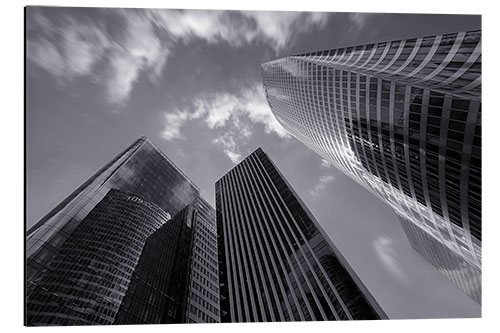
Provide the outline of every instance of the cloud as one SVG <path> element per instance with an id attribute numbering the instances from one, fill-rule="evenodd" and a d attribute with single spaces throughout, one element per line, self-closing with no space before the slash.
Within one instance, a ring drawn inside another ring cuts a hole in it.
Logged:
<path id="1" fill-rule="evenodd" d="M 105 96 L 110 104 L 122 105 L 126 102 L 133 87 L 141 71 L 147 72 L 152 81 L 160 75 L 169 53 L 168 40 L 163 42 L 155 32 L 151 21 L 139 11 L 114 9 L 113 16 L 118 16 L 123 30 L 121 34 L 111 36 L 105 23 L 99 24 L 95 22 L 74 19 L 72 16 L 67 15 L 52 21 L 42 16 L 41 12 L 31 8 L 29 12 L 35 11 L 33 15 L 36 19 L 32 23 L 31 29 L 38 29 L 44 32 L 41 36 L 31 38 L 28 34 L 27 49 L 27 55 L 28 59 L 52 74 L 62 83 L 67 83 L 78 77 L 89 77 L 104 86 Z M 106 10 L 101 10 L 109 14 Z"/>
<path id="2" fill-rule="evenodd" d="M 260 84 L 255 84 L 249 87 L 244 87 L 235 93 L 221 92 L 196 97 L 193 103 L 192 110 L 189 115 L 183 116 L 178 115 L 178 111 L 167 113 L 166 117 L 171 120 L 175 119 L 175 125 L 179 126 L 189 119 L 195 119 L 203 116 L 204 121 L 208 128 L 215 129 L 226 126 L 229 120 L 235 125 L 240 124 L 239 120 L 243 117 L 250 119 L 254 123 L 264 125 L 265 132 L 271 134 L 273 133 L 282 138 L 290 138 L 289 134 L 279 123 L 275 118 L 270 109 L 265 98 L 263 90 Z M 250 135 L 248 127 L 243 128 L 244 135 L 248 137 Z"/>
<path id="3" fill-rule="evenodd" d="M 240 159 L 242 154 L 240 147 L 244 144 L 244 139 L 249 138 L 252 134 L 251 128 L 257 124 L 263 125 L 265 132 L 283 139 L 290 139 L 290 134 L 277 122 L 266 101 L 263 89 L 260 84 L 255 83 L 252 85 L 244 87 L 233 93 L 229 92 L 219 92 L 201 95 L 195 98 L 191 106 L 182 111 L 175 109 L 170 112 L 163 112 L 165 126 L 161 134 L 165 140 L 182 139 L 181 129 L 187 121 L 200 118 L 203 124 L 210 130 L 223 132 L 212 142 L 217 146 L 234 162 Z"/>
<path id="4" fill-rule="evenodd" d="M 314 12 L 299 12 L 247 11 L 242 14 L 251 18 L 256 22 L 256 30 L 254 34 L 272 45 L 275 51 L 286 48 L 287 44 L 297 35 L 310 30 L 315 27 L 322 28 L 325 26 L 328 19 L 328 13 Z"/>
<path id="5" fill-rule="evenodd" d="M 197 102 L 199 106 L 198 112 L 206 113 L 208 115 L 205 119 L 207 126 L 211 129 L 217 128 L 225 125 L 227 120 L 233 115 L 240 110 L 243 106 L 240 99 L 236 96 L 232 94 L 228 93 L 216 93 L 213 97 L 206 100 L 198 99 Z"/>
<path id="6" fill-rule="evenodd" d="M 107 90 L 107 95 L 108 101 L 114 104 L 122 104 L 127 101 L 134 84 L 142 71 L 146 72 L 152 81 L 156 80 L 161 74 L 170 53 L 169 47 L 170 43 L 168 40 L 161 40 L 159 36 L 155 31 L 155 27 L 146 15 L 139 11 L 135 11 L 121 10 L 120 12 L 125 29 L 124 38 L 112 42 L 107 50 L 108 54 L 107 60 L 108 66 L 107 74 L 104 78 L 104 84 Z"/>
<path id="7" fill-rule="evenodd" d="M 27 54 L 30 59 L 40 67 L 45 69 L 55 76 L 59 76 L 64 74 L 65 70 L 65 63 L 64 59 L 54 45 L 48 41 L 44 39 L 36 41 L 30 42 L 27 45 Z"/>
<path id="8" fill-rule="evenodd" d="M 326 189 L 327 185 L 331 182 L 335 180 L 335 177 L 332 175 L 324 175 L 320 177 L 320 178 L 313 188 L 313 189 L 310 190 L 310 194 L 313 196 L 317 196 L 318 195 Z"/>
<path id="9" fill-rule="evenodd" d="M 276 52 L 290 47 L 295 37 L 314 28 L 323 28 L 328 20 L 328 13 L 239 11 L 177 10 L 155 9 L 93 9 L 88 17 L 76 19 L 71 13 L 76 12 L 62 9 L 47 9 L 29 8 L 28 13 L 28 23 L 27 58 L 35 64 L 53 74 L 59 82 L 66 83 L 78 77 L 91 77 L 93 81 L 102 85 L 108 102 L 117 106 L 123 106 L 128 100 L 131 92 L 141 73 L 146 73 L 148 78 L 153 82 L 159 78 L 176 43 L 188 44 L 196 39 L 204 40 L 211 44 L 224 42 L 236 48 L 248 43 L 264 43 Z M 225 121 L 223 115 L 218 121 L 217 114 L 213 114 L 214 127 Z M 54 19 L 46 14 L 61 14 Z M 254 117 L 265 117 L 265 114 L 257 113 Z"/>
<path id="10" fill-rule="evenodd" d="M 245 112 L 252 121 L 256 123 L 260 123 L 264 124 L 267 133 L 274 133 L 282 138 L 286 138 L 290 136 L 288 132 L 283 128 L 272 113 L 267 102 L 263 89 L 260 84 L 241 92 Z"/>
<path id="11" fill-rule="evenodd" d="M 392 239 L 386 236 L 381 235 L 376 238 L 373 244 L 376 253 L 383 263 L 395 277 L 402 282 L 409 280 L 402 269 L 403 264 L 395 248 L 394 243 Z"/>
<path id="12" fill-rule="evenodd" d="M 81 24 L 70 18 L 68 18 L 61 23 L 57 24 L 46 19 L 38 14 L 32 24 L 38 23 L 38 29 L 45 30 L 45 36 L 39 38 L 34 40 L 28 39 L 27 48 L 27 55 L 30 60 L 59 78 L 63 77 L 70 78 L 87 75 L 91 72 L 94 65 L 98 61 L 103 50 L 108 43 L 106 36 L 97 28 Z"/>
<path id="13" fill-rule="evenodd" d="M 164 118 L 165 122 L 165 126 L 161 134 L 162 137 L 167 140 L 171 140 L 175 138 L 182 138 L 180 131 L 181 127 L 188 118 L 188 113 L 186 112 L 177 111 L 172 113 L 163 113 Z"/>
<path id="14" fill-rule="evenodd" d="M 328 161 L 324 159 L 323 160 L 322 158 L 320 167 L 322 168 L 329 169 L 333 167 L 333 165 Z"/>
<path id="15" fill-rule="evenodd" d="M 191 10 L 148 10 L 149 15 L 156 23 L 167 31 L 175 38 L 185 42 L 189 42 L 196 38 L 205 40 L 210 43 L 226 42 L 233 46 L 238 47 L 245 43 L 260 42 L 267 44 L 276 51 L 285 49 L 293 38 L 299 34 L 309 31 L 315 27 L 323 28 L 328 20 L 328 13 L 314 12 L 288 12 L 266 11 L 223 11 Z"/>
<path id="16" fill-rule="evenodd" d="M 349 18 L 354 25 L 353 27 L 354 27 L 359 30 L 363 28 L 368 20 L 370 16 L 376 15 L 373 13 L 362 13 L 358 12 L 356 13 L 349 13 Z"/>
<path id="17" fill-rule="evenodd" d="M 236 136 L 234 132 L 227 132 L 227 133 L 213 140 L 213 143 L 217 146 L 221 147 L 223 151 L 229 158 L 232 162 L 236 164 L 241 160 L 242 156 L 239 149 L 239 145 L 236 141 Z"/>

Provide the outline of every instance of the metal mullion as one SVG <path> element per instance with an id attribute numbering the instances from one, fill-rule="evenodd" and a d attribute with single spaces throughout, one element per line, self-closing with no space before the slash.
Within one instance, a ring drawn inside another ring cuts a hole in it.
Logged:
<path id="1" fill-rule="evenodd" d="M 251 257 L 248 252 L 251 248 L 248 246 L 248 242 L 246 238 L 246 233 L 241 230 L 244 228 L 244 218 L 241 217 L 245 215 L 241 211 L 241 205 L 242 201 L 237 199 L 235 192 L 239 191 L 240 187 L 236 180 L 234 174 L 238 172 L 228 173 L 226 177 L 232 178 L 232 183 L 235 185 L 234 190 L 230 191 L 233 198 L 234 206 L 238 212 L 239 217 L 238 222 L 239 226 L 238 231 L 239 242 L 245 267 L 246 276 L 249 281 L 253 281 L 253 284 L 256 284 L 254 277 L 255 275 L 255 269 L 253 266 L 253 262 L 250 258 L 250 262 L 247 261 L 246 257 Z M 249 293 L 248 291 L 249 297 L 251 303 L 252 313 L 248 314 L 252 317 L 256 317 L 257 313 L 255 305 L 254 293 L 255 293 L 252 287 L 252 283 L 248 283 Z M 242 233 L 245 239 L 245 244 L 243 244 L 243 238 Z M 254 321 L 258 321 L 258 318 L 254 318 Z M 253 274 L 253 276 L 249 275 L 251 271 Z"/>
<path id="2" fill-rule="evenodd" d="M 388 186 L 384 186 L 384 191 L 387 195 L 389 197 L 393 198 L 397 198 L 397 196 L 389 174 L 387 166 L 385 157 L 383 141 L 382 132 L 382 124 L 381 126 L 382 120 L 381 98 L 382 88 L 382 79 L 378 77 L 377 90 L 377 130 L 380 156 L 382 163 L 382 171 L 386 177 Z M 399 201 L 396 203 L 401 207 Z M 375 164 L 378 168 L 376 161 Z"/>
<path id="3" fill-rule="evenodd" d="M 390 46 L 391 42 L 386 42 L 386 45 L 384 50 L 377 61 L 369 68 L 363 70 L 370 71 L 374 71 L 377 66 L 384 60 L 390 48 Z"/>
<path id="4" fill-rule="evenodd" d="M 404 191 L 401 182 L 401 178 L 399 174 L 399 171 L 396 158 L 395 139 L 395 123 L 394 125 L 395 120 L 394 113 L 395 89 L 396 83 L 391 81 L 390 96 L 389 112 L 390 136 L 390 147 L 392 155 L 391 161 L 394 170 L 395 176 L 397 183 L 397 193 L 401 195 L 403 199 L 401 204 L 401 200 L 397 200 L 401 208 L 403 203 L 409 213 L 411 209 L 408 204 L 408 197 Z"/>
<path id="5" fill-rule="evenodd" d="M 413 71 L 406 75 L 406 78 L 411 78 L 418 74 L 430 61 L 433 57 L 436 51 L 440 44 L 442 38 L 443 37 L 439 35 L 434 38 L 433 44 L 431 48 L 424 59 L 419 65 L 418 67 L 413 70 Z"/>
<path id="6" fill-rule="evenodd" d="M 422 81 L 426 81 L 432 79 L 442 71 L 449 63 L 454 57 L 458 51 L 464 39 L 466 32 L 459 32 L 456 37 L 455 35 L 455 40 L 453 45 L 452 47 L 448 53 L 439 66 L 432 71 L 432 72 L 422 79 Z"/>
<path id="7" fill-rule="evenodd" d="M 413 60 L 418 53 L 419 50 L 423 40 L 423 38 L 418 38 L 414 45 L 411 53 L 408 57 L 406 61 L 397 69 L 391 73 L 387 73 L 391 76 L 397 75 L 407 67 Z"/>
<path id="8" fill-rule="evenodd" d="M 320 269 L 323 267 L 310 247 L 309 243 L 288 208 L 286 204 L 279 194 L 266 170 L 265 175 L 260 171 L 265 169 L 260 160 L 256 156 L 255 159 L 260 163 L 254 162 L 257 165 L 255 167 L 262 176 L 256 178 L 263 181 L 266 186 L 269 193 L 275 193 L 276 195 L 273 194 L 277 201 L 281 201 L 281 205 L 276 201 L 276 205 L 285 221 L 287 219 L 281 207 L 284 206 L 290 218 L 291 223 L 295 222 L 295 225 L 300 235 L 304 240 L 306 246 L 313 257 L 316 261 Z M 306 263 L 310 270 L 316 283 L 319 287 L 331 309 L 335 317 L 339 319 L 338 315 L 330 300 L 328 294 L 325 290 L 310 262 L 300 246 L 299 250 L 304 258 Z M 315 293 L 311 293 L 321 313 L 325 320 L 328 320 L 322 306 Z M 299 260 L 297 260 L 298 265 L 311 291 L 316 291 L 311 285 L 307 276 L 304 272 Z M 341 306 L 344 305 L 335 288 L 334 289 L 331 284 L 330 286 L 336 295 Z M 295 238 L 296 242 L 298 240 L 292 229 L 291 233 Z M 345 308 L 345 312 L 349 317 L 349 311 Z M 327 278 L 329 276 L 322 271 Z M 268 182 L 273 185 L 269 186 Z M 273 188 L 274 192 L 270 190 Z M 261 186 L 264 187 L 262 184 L 261 182 Z M 296 257 L 295 252 L 294 255 Z"/>
<path id="9" fill-rule="evenodd" d="M 427 182 L 427 173 L 425 172 L 426 168 L 426 139 L 427 129 L 426 131 L 429 104 L 430 90 L 428 89 L 424 89 L 423 94 L 420 118 L 420 172 L 422 183 L 422 190 L 426 203 L 426 208 L 431 211 L 427 213 L 429 213 L 430 220 L 433 224 L 435 229 L 439 232 L 439 242 L 446 244 L 446 242 L 441 234 L 440 228 L 432 210 L 431 200 L 429 194 L 429 190 Z"/>
<path id="10" fill-rule="evenodd" d="M 375 54 L 378 49 L 378 44 L 373 44 L 373 47 L 371 52 L 367 59 L 366 59 L 364 63 L 358 66 L 352 66 L 353 69 L 358 69 L 363 70 L 365 66 L 369 63 Z M 370 45 L 369 43 L 368 45 Z"/>
<path id="11" fill-rule="evenodd" d="M 243 316 L 240 318 L 239 322 L 244 322 L 248 321 L 249 311 L 246 298 L 247 294 L 246 285 L 244 277 L 244 272 L 248 267 L 244 265 L 242 258 L 241 248 L 240 243 L 238 237 L 238 231 L 239 227 L 238 223 L 240 219 L 236 212 L 236 203 L 233 199 L 232 195 L 234 186 L 234 184 L 230 176 L 231 173 L 228 173 L 225 178 L 228 185 L 227 190 L 228 196 L 227 200 L 230 213 L 232 219 L 228 221 L 231 226 L 232 230 L 231 234 L 233 241 L 234 248 L 233 255 L 236 257 L 237 267 L 236 269 L 238 273 L 237 278 L 239 279 L 239 283 L 241 287 L 241 292 L 239 293 L 240 299 L 242 303 L 238 307 L 241 311 Z"/>
<path id="12" fill-rule="evenodd" d="M 258 205 L 258 210 L 257 210 L 255 206 L 254 201 L 251 202 L 256 212 L 259 210 L 260 214 L 256 214 L 259 227 L 260 227 L 261 235 L 266 235 L 263 231 L 267 228 L 263 220 L 265 216 L 263 213 L 262 207 L 257 199 L 255 203 Z M 246 173 L 244 177 L 242 174 L 242 178 L 246 185 L 247 189 L 251 188 L 250 187 L 250 181 L 246 181 L 252 179 L 250 180 L 254 181 L 252 174 L 246 167 L 249 162 L 246 159 L 246 163 L 242 164 L 242 173 Z M 269 254 L 269 258 L 278 278 L 278 283 L 282 291 L 284 290 L 277 271 L 278 266 L 274 260 L 273 256 Z M 288 311 L 292 315 L 291 307 L 288 302 L 288 299 L 286 295 L 282 293 Z M 271 247 L 266 237 L 262 236 L 268 252 Z M 273 252 L 276 247 L 274 240 L 271 236 L 270 238 Z M 257 193 L 261 196 L 261 200 L 263 200 L 261 192 L 257 190 L 256 186 L 251 186 L 255 191 Z M 273 293 L 276 301 L 279 301 L 279 297 L 277 297 L 277 292 L 275 291 L 273 285 Z M 281 306 L 278 306 L 278 311 L 283 318 L 283 315 Z M 255 177 L 256 175 L 254 172 L 253 174 Z M 264 206 L 265 210 L 268 208 Z M 280 259 L 280 256 L 277 257 Z"/>
<path id="13" fill-rule="evenodd" d="M 254 217 L 258 224 L 256 224 L 256 228 L 251 228 L 253 229 L 262 253 L 264 253 L 263 261 L 268 282 L 267 286 L 270 286 L 270 288 L 266 288 L 271 290 L 272 296 L 267 293 L 268 297 L 269 297 L 268 302 L 269 312 L 271 316 L 271 321 L 278 321 L 281 319 L 276 317 L 272 305 L 275 304 L 277 309 L 281 310 L 277 301 L 278 299 L 276 292 L 275 287 L 273 280 L 271 276 L 271 271 L 270 266 L 273 266 L 272 262 L 272 258 L 270 254 L 270 249 L 269 245 L 267 241 L 263 235 L 260 225 L 261 224 L 260 219 L 257 208 L 255 205 L 254 200 L 249 200 L 253 207 L 253 210 L 252 210 Z M 246 162 L 244 160 L 239 166 L 244 173 L 243 167 Z M 266 279 L 263 279 L 263 283 L 265 283 Z M 247 178 L 242 176 L 244 180 Z M 278 314 L 282 316 L 282 312 Z"/>
<path id="14" fill-rule="evenodd" d="M 222 189 L 221 194 L 221 203 L 222 201 L 224 215 L 223 216 L 223 223 L 226 248 L 226 264 L 227 272 L 232 271 L 228 276 L 227 282 L 228 282 L 229 295 L 230 304 L 231 320 L 237 322 L 241 316 L 241 312 L 236 300 L 239 296 L 238 288 L 235 286 L 233 292 L 233 286 L 236 274 L 235 265 L 231 262 L 235 260 L 233 257 L 235 253 L 233 249 L 232 241 L 230 236 L 229 227 L 229 215 L 227 198 L 227 180 L 222 177 L 220 189 Z"/>
<path id="15" fill-rule="evenodd" d="M 440 194 L 441 206 L 443 214 L 444 219 L 447 223 L 446 224 L 451 239 L 455 239 L 455 235 L 453 232 L 451 225 L 451 219 L 449 215 L 448 203 L 446 195 L 446 151 L 447 133 L 449 125 L 450 117 L 450 110 L 452 103 L 452 95 L 446 94 L 443 101 L 442 114 L 440 122 L 440 137 L 438 159 L 439 190 Z"/>
<path id="16" fill-rule="evenodd" d="M 284 212 L 285 210 L 291 220 L 294 224 L 300 235 L 305 241 L 305 243 L 309 251 L 312 255 L 319 267 L 328 282 L 330 279 L 316 255 L 312 250 L 306 238 L 302 232 L 297 222 L 291 213 L 288 207 L 281 196 L 279 194 L 274 183 L 272 181 L 266 171 L 267 178 L 263 177 L 262 179 L 266 179 L 269 181 L 265 183 L 268 190 L 272 193 L 271 189 L 276 193 L 282 205 L 277 204 L 277 206 L 285 220 L 287 220 Z M 321 283 L 318 283 L 319 278 L 318 278 L 316 273 L 312 266 L 308 265 L 312 273 L 315 278 L 316 282 L 326 297 L 325 298 L 330 305 L 332 311 L 338 320 L 339 319 L 338 315 L 335 309 L 331 303 L 329 299 L 328 294 L 324 288 Z M 348 317 L 352 319 L 352 317 L 348 309 L 345 305 L 343 300 L 333 284 L 328 283 L 344 311 Z M 265 168 L 259 158 L 255 158 L 259 163 L 260 167 L 265 170 Z M 291 230 L 290 230 L 296 241 L 298 241 L 297 235 Z M 302 255 L 306 258 L 305 253 L 301 251 Z M 319 230 L 318 229 L 318 233 L 324 236 Z M 310 262 L 307 259 L 306 261 L 309 265 Z M 286 208 L 282 211 L 281 207 Z"/>
<path id="17" fill-rule="evenodd" d="M 481 269 L 481 264 L 477 258 L 471 237 L 472 237 L 470 230 L 468 204 L 468 188 L 469 168 L 461 168 L 460 175 L 460 202 L 463 228 L 466 232 L 465 235 L 469 248 L 469 250 L 474 260 L 474 265 L 480 269 Z M 468 115 L 464 135 L 464 140 L 462 150 L 462 159 L 461 164 L 469 166 L 471 160 L 472 144 L 474 136 L 475 125 L 477 121 L 480 102 L 471 102 L 471 105 L 468 111 Z"/>
<path id="18" fill-rule="evenodd" d="M 379 70 L 377 71 L 384 74 L 394 63 L 399 57 L 403 50 L 406 43 L 406 41 L 401 41 L 398 49 L 389 63 L 383 68 Z"/>
<path id="19" fill-rule="evenodd" d="M 280 245 L 283 252 L 285 253 L 287 252 L 283 244 L 283 240 L 279 237 L 279 233 L 277 231 L 275 225 L 271 224 L 272 229 L 276 232 L 273 233 L 276 234 Z M 293 268 L 293 264 L 288 260 L 288 256 L 285 259 L 291 269 L 291 273 L 296 281 L 298 280 L 295 270 Z M 269 216 L 279 217 L 272 205 L 269 205 L 270 208 L 274 214 L 271 214 L 268 207 L 264 207 Z M 291 292 L 292 297 L 298 309 L 300 306 L 298 300 L 296 296 L 295 292 Z M 279 256 L 278 256 L 283 272 L 287 272 L 282 262 L 283 259 Z M 267 202 L 272 203 L 269 197 L 265 191 L 261 191 L 265 194 L 266 198 L 265 198 Z M 293 255 L 295 258 L 297 263 L 300 263 L 294 251 L 292 251 Z M 290 248 L 294 249 L 288 238 L 286 240 Z M 292 291 L 291 282 L 288 277 L 286 277 L 289 286 Z M 306 300 L 305 294 L 303 292 L 300 288 L 301 294 L 303 299 Z M 281 221 L 278 217 L 277 221 L 281 226 Z M 263 190 L 264 190 L 263 186 L 261 185 L 258 187 Z M 310 309 L 310 314 L 313 314 L 312 309 Z M 300 314 L 302 318 L 302 313 L 299 310 L 299 316 Z M 268 227 L 266 225 L 266 230 L 270 231 Z M 272 242 L 275 243 L 274 239 L 271 238 Z M 251 156 L 249 159 L 249 165 L 251 164 L 250 161 Z M 256 179 L 260 179 L 257 176 Z M 254 169 L 255 175 L 256 173 Z M 305 276 L 305 274 L 301 274 Z M 303 318 L 300 320 L 304 320 Z M 293 234 L 293 232 L 290 233 Z"/>
<path id="20" fill-rule="evenodd" d="M 361 120 L 359 114 L 360 113 L 359 108 L 359 78 L 360 74 L 356 72 L 356 96 L 355 94 L 357 108 L 355 108 L 356 118 L 358 122 L 358 126 L 357 130 L 361 135 L 360 137 L 362 141 L 363 139 L 361 127 Z M 351 94 L 350 90 L 351 80 L 351 72 L 348 71 L 348 87 L 349 85 L 348 93 L 348 97 L 347 101 L 348 105 L 347 107 L 348 109 L 347 113 L 349 118 L 349 125 L 352 133 L 354 131 L 354 127 L 352 121 L 353 108 L 351 104 L 351 98 L 350 100 Z M 356 176 L 356 180 L 366 186 L 370 186 L 370 184 L 366 181 L 364 177 L 361 177 L 358 173 L 358 168 L 352 168 L 351 172 Z M 352 147 L 351 151 L 352 150 L 356 156 L 357 160 L 360 161 L 360 153 L 356 147 Z M 366 162 L 367 159 L 364 144 L 361 144 L 361 149 Z M 365 83 L 368 85 L 370 83 Z"/>
<path id="21" fill-rule="evenodd" d="M 239 173 L 237 173 L 238 178 L 238 182 L 241 186 L 240 189 L 241 189 L 239 194 L 242 200 L 243 205 L 243 209 L 246 211 L 247 204 L 252 202 L 247 195 L 248 188 L 246 184 L 244 184 L 245 179 L 242 175 L 243 171 L 242 168 Z M 266 298 L 267 298 L 267 304 L 271 304 L 268 292 L 267 286 L 265 285 L 262 266 L 260 260 L 256 260 L 263 285 Z M 251 227 L 247 227 L 247 232 L 251 241 L 254 245 L 254 249 L 257 248 L 255 240 L 251 231 L 250 232 Z M 254 217 L 254 212 L 248 207 L 248 217 L 255 221 L 259 218 Z M 263 246 L 259 240 L 258 246 L 261 253 L 265 252 L 264 251 Z M 255 257 L 259 258 L 258 253 L 255 253 Z M 266 312 L 261 311 L 264 317 Z M 257 225 L 254 226 L 257 227 Z"/>

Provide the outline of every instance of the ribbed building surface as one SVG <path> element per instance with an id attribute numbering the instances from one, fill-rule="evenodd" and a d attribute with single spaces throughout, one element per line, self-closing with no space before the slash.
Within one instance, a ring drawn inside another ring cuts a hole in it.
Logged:
<path id="1" fill-rule="evenodd" d="M 217 230 L 219 246 L 219 261 L 222 322 L 250 322 L 373 319 L 387 318 L 384 313 L 297 195 L 265 153 L 259 148 L 216 182 Z"/>
<path id="2" fill-rule="evenodd" d="M 191 283 L 191 256 L 205 256 L 205 250 L 191 249 L 193 234 L 205 231 L 192 227 L 197 225 L 198 210 L 203 211 L 201 219 L 215 225 L 214 214 L 207 214 L 205 205 L 198 205 L 201 200 L 198 187 L 162 152 L 143 136 L 131 145 L 95 174 L 29 230 L 27 234 L 26 248 L 27 278 L 26 325 L 68 325 L 134 323 L 181 322 L 187 321 L 186 305 L 189 301 L 188 287 Z M 200 311 L 213 317 L 200 316 L 199 322 L 212 322 L 218 318 L 214 313 L 219 310 L 202 302 Z M 101 265 L 93 260 L 101 254 L 103 261 L 124 263 L 119 267 L 109 266 L 110 271 L 105 274 L 91 265 Z M 101 277 L 108 283 L 104 289 L 95 287 Z M 177 217 L 169 223 L 165 223 L 161 215 Z M 135 198 L 129 201 L 120 199 L 120 193 Z M 56 277 L 60 279 L 72 278 L 59 284 L 51 280 Z M 190 210 L 189 217 L 176 214 Z M 103 307 L 98 299 L 106 299 L 107 305 Z M 138 206 L 148 210 L 141 215 Z M 162 258 L 155 257 L 154 253 L 164 253 Z M 157 267 L 161 267 L 161 272 L 151 272 Z M 128 298 L 132 301 L 122 305 Z M 213 265 L 202 268 L 213 269 Z M 178 262 L 177 257 L 185 258 Z"/>
<path id="3" fill-rule="evenodd" d="M 190 271 L 188 297 L 188 302 L 186 305 L 186 323 L 215 323 L 220 322 L 219 289 L 219 274 L 217 244 L 217 236 L 215 210 L 210 204 L 200 197 L 198 201 L 197 214 L 192 227 L 193 231 L 192 241 Z"/>
<path id="4" fill-rule="evenodd" d="M 481 271 L 453 252 L 448 250 L 445 246 L 434 238 L 430 236 L 412 223 L 401 217 L 399 217 L 402 226 L 412 248 L 435 267 L 444 275 L 451 280 L 471 298 L 478 303 L 481 303 L 481 292 L 482 288 L 481 281 Z"/>
<path id="5" fill-rule="evenodd" d="M 396 213 L 415 225 L 477 270 L 481 270 L 481 31 L 470 31 L 442 35 L 348 47 L 296 55 L 262 64 L 264 88 L 269 105 L 278 121 L 294 136 L 392 207 Z"/>

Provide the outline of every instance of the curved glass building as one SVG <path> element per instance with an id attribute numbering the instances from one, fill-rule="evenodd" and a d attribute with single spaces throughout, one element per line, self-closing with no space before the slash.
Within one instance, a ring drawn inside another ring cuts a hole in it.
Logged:
<path id="1" fill-rule="evenodd" d="M 199 195 L 199 189 L 171 160 L 146 137 L 142 137 L 104 166 L 37 223 L 27 231 L 26 248 L 26 324 L 30 326 L 112 324 L 142 324 L 196 322 L 219 322 L 218 270 L 216 249 L 215 210 Z"/>
<path id="2" fill-rule="evenodd" d="M 439 243 L 439 251 L 423 256 L 443 273 L 451 268 L 438 265 L 438 257 L 452 258 L 452 268 L 460 272 L 456 274 L 445 274 L 473 299 L 480 303 L 481 275 L 481 31 L 468 31 L 442 35 L 368 44 L 294 55 L 262 64 L 262 73 L 265 92 L 270 108 L 282 126 L 298 139 L 393 208 L 402 221 L 412 223 L 405 230 L 414 249 L 420 254 L 424 254 L 424 239 Z"/>

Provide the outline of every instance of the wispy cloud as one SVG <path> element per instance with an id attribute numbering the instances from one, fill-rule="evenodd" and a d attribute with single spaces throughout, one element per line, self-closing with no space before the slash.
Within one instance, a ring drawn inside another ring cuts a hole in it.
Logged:
<path id="1" fill-rule="evenodd" d="M 317 182 L 314 185 L 309 191 L 310 194 L 314 197 L 316 197 L 321 194 L 325 191 L 329 183 L 333 182 L 335 180 L 335 176 L 331 174 L 330 170 L 333 166 L 330 162 L 324 159 L 321 159 L 320 164 L 320 173 L 321 175 Z"/>
<path id="2" fill-rule="evenodd" d="M 396 253 L 396 248 L 392 239 L 386 236 L 381 235 L 376 238 L 373 244 L 374 249 L 376 253 L 382 262 L 393 274 L 397 278 L 402 282 L 406 282 L 408 280 L 406 275 L 401 268 L 403 264 L 397 252 Z"/>
<path id="3" fill-rule="evenodd" d="M 335 180 L 335 177 L 332 175 L 324 175 L 320 177 L 320 178 L 313 188 L 309 191 L 312 196 L 317 196 L 323 192 L 326 188 L 328 184 Z"/>
<path id="4" fill-rule="evenodd" d="M 237 137 L 234 132 L 228 132 L 223 135 L 213 140 L 213 142 L 216 146 L 220 147 L 223 151 L 233 163 L 237 163 L 242 159 L 242 154 L 240 153 L 239 144 L 237 144 Z"/>
<path id="5" fill-rule="evenodd" d="M 182 138 L 181 129 L 187 121 L 200 118 L 203 124 L 210 130 L 221 130 L 224 134 L 220 135 L 213 141 L 233 162 L 240 159 L 242 154 L 238 148 L 244 139 L 252 135 L 251 125 L 263 125 L 266 133 L 285 139 L 291 138 L 289 134 L 277 121 L 269 108 L 262 87 L 256 83 L 250 86 L 245 87 L 234 93 L 220 92 L 197 97 L 190 108 L 182 111 L 176 110 L 164 113 L 165 126 L 162 135 L 164 139 L 171 140 Z"/>
<path id="6" fill-rule="evenodd" d="M 165 126 L 161 134 L 162 137 L 167 140 L 171 140 L 175 138 L 182 138 L 180 131 L 183 124 L 188 118 L 189 116 L 187 112 L 177 111 L 170 113 L 163 113 L 165 124 Z"/>
<path id="7" fill-rule="evenodd" d="M 28 39 L 27 48 L 27 55 L 30 60 L 59 78 L 73 78 L 79 76 L 88 75 L 92 70 L 94 65 L 98 61 L 103 50 L 109 43 L 107 37 L 98 27 L 81 24 L 70 17 L 68 17 L 59 22 L 54 22 L 47 19 L 37 12 L 34 17 L 29 27 L 32 29 L 40 29 L 45 33 L 36 39 Z"/>
<path id="8" fill-rule="evenodd" d="M 247 36 L 255 36 L 255 38 L 259 38 L 264 42 L 270 43 L 276 51 L 286 48 L 287 44 L 298 34 L 309 31 L 315 27 L 323 28 L 326 24 L 328 19 L 328 13 L 314 12 L 307 13 L 301 12 L 274 12 L 252 11 L 242 12 L 247 17 L 252 18 L 256 24 L 256 29 L 244 32 Z"/>
<path id="9" fill-rule="evenodd" d="M 28 32 L 27 51 L 28 59 L 51 73 L 62 83 L 67 83 L 78 77 L 90 77 L 104 87 L 107 100 L 112 104 L 120 105 L 126 102 L 133 87 L 141 71 L 145 71 L 152 80 L 160 75 L 169 53 L 169 39 L 161 40 L 155 32 L 153 23 L 142 11 L 114 9 L 112 17 L 118 17 L 122 30 L 120 34 L 111 35 L 106 22 L 99 22 L 84 20 L 77 20 L 68 14 L 53 20 L 47 19 L 38 9 L 34 8 L 28 11 L 33 13 L 33 18 L 30 27 L 31 31 L 40 30 L 44 33 L 31 38 Z M 95 10 L 110 14 L 104 10 Z"/>
<path id="10" fill-rule="evenodd" d="M 353 22 L 355 27 L 358 29 L 359 29 L 363 28 L 368 19 L 370 15 L 374 15 L 371 13 L 361 13 L 357 12 L 359 13 L 350 13 L 349 15 L 349 19 Z"/>
<path id="11" fill-rule="evenodd" d="M 333 165 L 328 161 L 324 159 L 322 159 L 321 162 L 320 167 L 325 169 L 329 169 L 333 167 Z"/>
<path id="12" fill-rule="evenodd" d="M 108 102 L 118 106 L 125 104 L 141 73 L 145 73 L 153 83 L 161 74 L 176 43 L 188 44 L 194 40 L 204 40 L 210 43 L 227 43 L 235 48 L 250 43 L 264 43 L 277 52 L 290 46 L 297 35 L 317 27 L 324 27 L 328 19 L 328 13 L 278 12 L 244 11 L 172 10 L 156 9 L 152 10 L 124 9 L 96 9 L 91 20 L 76 20 L 68 11 L 60 10 L 62 15 L 55 20 L 50 19 L 45 15 L 50 12 L 30 7 L 28 14 L 29 25 L 27 47 L 27 56 L 29 60 L 53 74 L 61 82 L 66 83 L 77 77 L 92 77 L 94 81 L 104 86 Z M 43 33 L 32 33 L 39 30 Z M 263 116 L 256 113 L 255 117 Z"/>
<path id="13" fill-rule="evenodd" d="M 326 25 L 328 18 L 328 13 L 316 12 L 288 12 L 266 11 L 212 11 L 190 10 L 150 10 L 148 12 L 154 21 L 177 39 L 188 42 L 196 38 L 205 40 L 210 43 L 226 42 L 233 46 L 240 46 L 245 43 L 260 42 L 267 44 L 277 51 L 286 48 L 294 37 L 302 33 L 309 31 L 315 27 L 322 28 Z"/>

